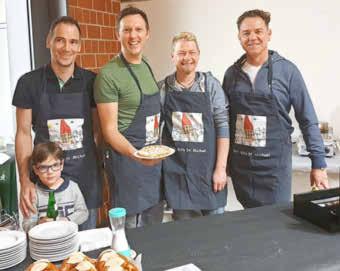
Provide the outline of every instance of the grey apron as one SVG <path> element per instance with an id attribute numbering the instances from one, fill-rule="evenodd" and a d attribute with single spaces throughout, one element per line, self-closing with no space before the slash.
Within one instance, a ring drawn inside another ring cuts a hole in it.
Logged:
<path id="1" fill-rule="evenodd" d="M 271 55 L 269 55 L 268 62 L 268 88 L 265 94 L 261 94 L 257 92 L 243 92 L 239 90 L 235 91 L 237 79 L 236 75 L 233 87 L 229 93 L 231 142 L 229 167 L 237 198 L 244 207 L 248 208 L 277 203 L 278 202 L 289 202 L 291 191 L 291 144 L 289 131 L 285 129 L 283 124 L 279 117 L 279 108 L 272 89 L 272 64 Z"/>
<path id="2" fill-rule="evenodd" d="M 209 94 L 205 77 L 205 92 L 177 91 L 168 91 L 169 87 L 166 79 L 165 83 L 166 93 L 163 112 L 165 124 L 163 143 L 176 149 L 175 153 L 163 161 L 163 172 L 165 195 L 167 201 L 170 207 L 174 209 L 197 210 L 212 210 L 226 205 L 226 200 L 227 188 L 217 193 L 213 192 L 212 176 L 214 169 L 216 158 L 216 139 L 214 122 L 211 110 Z"/>
<path id="3" fill-rule="evenodd" d="M 125 207 L 128 215 L 133 215 L 138 214 L 151 207 L 156 205 L 162 200 L 161 185 L 161 164 L 154 166 L 145 166 L 138 162 L 115 151 L 110 148 L 108 157 L 106 155 L 106 166 L 107 172 L 111 181 L 111 186 L 113 190 L 113 207 Z M 135 117 L 129 127 L 122 133 L 127 140 L 137 149 L 144 147 L 147 143 L 147 135 L 146 122 L 154 117 L 159 118 L 160 114 L 160 96 L 159 92 L 152 95 L 144 95 L 138 80 L 136 76 L 122 54 L 120 54 L 121 59 L 138 87 L 141 97 L 141 101 L 137 111 Z M 148 67 L 152 75 L 152 71 L 148 64 L 143 60 Z M 158 129 L 157 132 L 157 139 L 156 144 L 158 141 Z"/>
<path id="4" fill-rule="evenodd" d="M 83 85 L 80 92 L 62 93 L 48 93 L 47 89 L 46 66 L 43 73 L 43 83 L 38 112 L 36 121 L 33 124 L 33 130 L 35 134 L 34 144 L 51 141 L 60 144 L 64 152 L 65 161 L 64 164 L 63 175 L 67 176 L 76 182 L 84 196 L 88 209 L 100 207 L 102 202 L 101 195 L 102 183 L 99 175 L 93 135 L 91 109 L 89 96 L 86 90 L 83 78 L 82 79 Z"/>

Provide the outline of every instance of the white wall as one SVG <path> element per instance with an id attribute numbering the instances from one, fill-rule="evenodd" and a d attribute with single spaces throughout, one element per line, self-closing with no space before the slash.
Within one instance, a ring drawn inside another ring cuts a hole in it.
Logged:
<path id="1" fill-rule="evenodd" d="M 13 122 L 12 115 L 10 86 L 9 65 L 8 51 L 7 40 L 7 23 L 5 11 L 5 0 L 0 0 L 0 83 L 0 108 L 1 112 L 0 117 L 0 137 L 4 137 L 5 141 L 9 142 L 9 141 L 13 136 Z"/>
<path id="2" fill-rule="evenodd" d="M 15 108 L 11 106 L 12 97 L 18 78 L 24 73 L 30 71 L 31 68 L 30 63 L 29 40 L 27 10 L 26 1 L 20 0 L 0 0 L 0 124 L 0 136 L 5 136 L 8 143 L 13 139 L 15 132 Z"/>
<path id="3" fill-rule="evenodd" d="M 172 36 L 182 31 L 190 31 L 195 33 L 199 40 L 201 51 L 200 70 L 211 70 L 222 82 L 224 72 L 243 52 L 237 39 L 237 33 L 236 20 L 241 13 L 247 10 L 257 8 L 270 11 L 272 15 L 271 27 L 273 32 L 270 48 L 277 51 L 282 55 L 294 62 L 300 69 L 308 87 L 320 121 L 330 121 L 334 128 L 336 134 L 340 136 L 340 89 L 339 85 L 340 61 L 339 53 L 340 45 L 340 0 L 328 0 L 324 1 L 316 0 L 248 0 L 238 1 L 216 0 L 153 0 L 144 2 L 133 2 L 135 6 L 142 8 L 148 15 L 151 27 L 151 38 L 145 53 L 153 66 L 154 71 L 158 79 L 173 71 L 170 61 L 170 48 Z"/>

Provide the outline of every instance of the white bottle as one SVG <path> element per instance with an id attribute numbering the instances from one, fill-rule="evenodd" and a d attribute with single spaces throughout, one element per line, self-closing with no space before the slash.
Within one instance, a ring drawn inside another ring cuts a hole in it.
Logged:
<path id="1" fill-rule="evenodd" d="M 113 235 L 112 243 L 112 247 L 116 252 L 128 257 L 131 257 L 131 251 L 128 242 L 126 238 L 125 229 L 125 224 L 126 210 L 123 208 L 114 208 L 110 210 L 109 211 L 109 215 L 111 227 Z"/>

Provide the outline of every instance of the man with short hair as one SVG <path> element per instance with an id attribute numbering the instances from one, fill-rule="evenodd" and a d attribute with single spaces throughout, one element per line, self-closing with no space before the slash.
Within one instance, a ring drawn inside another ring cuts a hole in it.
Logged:
<path id="1" fill-rule="evenodd" d="M 228 109 L 222 87 L 216 78 L 209 72 L 200 72 L 196 70 L 200 54 L 198 43 L 194 34 L 187 32 L 183 32 L 173 37 L 171 58 L 176 68 L 175 72 L 160 82 L 161 88 L 161 99 L 163 116 L 165 123 L 163 135 L 163 143 L 176 149 L 175 153 L 163 161 L 163 175 L 165 191 L 165 196 L 169 206 L 173 209 L 173 219 L 178 220 L 188 219 L 199 216 L 223 213 L 226 202 L 227 190 L 226 186 L 227 182 L 226 172 L 229 142 Z"/>
<path id="2" fill-rule="evenodd" d="M 297 67 L 274 51 L 268 49 L 272 31 L 269 27 L 270 13 L 260 10 L 251 10 L 243 13 L 237 20 L 238 31 L 238 37 L 245 54 L 225 72 L 223 88 L 230 101 L 230 132 L 231 142 L 229 167 L 237 198 L 245 208 L 290 201 L 291 193 L 292 153 L 291 136 L 293 129 L 289 112 L 292 106 L 312 160 L 311 184 L 320 188 L 328 188 L 324 148 L 318 125 L 318 120 L 305 84 L 301 74 Z"/>
<path id="3" fill-rule="evenodd" d="M 145 44 L 149 38 L 150 33 L 148 20 L 144 11 L 134 7 L 127 7 L 121 11 L 117 19 L 117 25 L 118 29 L 116 34 L 121 44 L 121 53 L 102 68 L 95 81 L 95 97 L 104 138 L 109 145 L 105 162 L 112 190 L 113 205 L 117 207 L 124 207 L 127 211 L 126 224 L 128 228 L 147 225 L 161 222 L 163 215 L 161 185 L 160 181 L 161 175 L 161 168 L 160 159 L 148 160 L 139 158 L 134 155 L 137 150 L 147 145 L 154 144 L 159 141 L 159 125 L 160 113 L 159 90 L 150 67 L 142 55 Z"/>
<path id="4" fill-rule="evenodd" d="M 94 73 L 80 68 L 75 63 L 77 54 L 81 51 L 81 32 L 77 21 L 70 17 L 64 15 L 53 22 L 47 37 L 46 46 L 50 49 L 51 63 L 25 74 L 18 80 L 13 99 L 13 105 L 16 106 L 17 127 L 15 143 L 16 147 L 16 157 L 18 165 L 20 184 L 21 182 L 20 206 L 24 216 L 28 216 L 30 212 L 35 212 L 33 203 L 36 199 L 33 181 L 34 176 L 30 176 L 30 157 L 32 153 L 32 138 L 31 127 L 35 133 L 34 144 L 50 141 L 56 142 L 64 149 L 65 157 L 64 174 L 76 182 L 84 195 L 90 214 L 88 221 L 82 225 L 82 229 L 96 228 L 96 210 L 101 204 L 101 181 L 98 171 L 94 140 L 99 134 L 97 127 L 97 112 L 93 97 L 93 91 Z"/>

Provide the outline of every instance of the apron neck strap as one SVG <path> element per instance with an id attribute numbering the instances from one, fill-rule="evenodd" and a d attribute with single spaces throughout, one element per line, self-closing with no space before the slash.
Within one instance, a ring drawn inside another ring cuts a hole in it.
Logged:
<path id="1" fill-rule="evenodd" d="M 120 53 L 119 56 L 121 59 L 123 63 L 128 70 L 130 74 L 133 78 L 138 88 L 140 93 L 141 101 L 142 103 L 143 97 L 143 92 L 138 79 L 136 75 L 131 68 L 130 64 L 128 63 L 126 59 L 122 53 Z M 155 82 L 156 82 L 154 75 L 150 66 L 144 59 L 143 57 L 142 60 L 145 63 L 149 70 Z"/>

